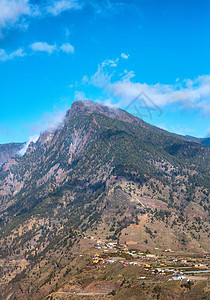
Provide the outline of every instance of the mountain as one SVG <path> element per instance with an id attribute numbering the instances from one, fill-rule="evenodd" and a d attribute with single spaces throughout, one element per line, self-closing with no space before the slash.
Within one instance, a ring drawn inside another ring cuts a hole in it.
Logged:
<path id="1" fill-rule="evenodd" d="M 11 157 L 17 156 L 18 151 L 22 149 L 25 143 L 11 143 L 7 144 L 4 144 L 0 145 L 0 166 L 4 163 Z"/>
<path id="2" fill-rule="evenodd" d="M 42 299 L 52 291 L 58 289 L 72 273 L 68 270 L 68 266 L 78 251 L 82 251 L 82 237 L 93 236 L 108 241 L 116 241 L 120 244 L 126 244 L 143 251 L 151 251 L 155 248 L 170 249 L 179 253 L 208 253 L 208 238 L 209 168 L 210 149 L 199 144 L 187 141 L 175 135 L 151 125 L 121 109 L 112 108 L 89 101 L 79 101 L 72 104 L 63 123 L 55 131 L 43 132 L 36 143 L 31 142 L 25 154 L 21 157 L 12 157 L 0 167 L 0 254 L 1 268 L 0 291 L 6 300 L 9 294 L 11 299 L 34 299 Z"/>

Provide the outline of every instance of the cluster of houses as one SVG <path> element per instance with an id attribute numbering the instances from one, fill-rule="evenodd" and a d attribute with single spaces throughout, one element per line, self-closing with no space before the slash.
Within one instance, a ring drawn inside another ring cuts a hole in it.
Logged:
<path id="1" fill-rule="evenodd" d="M 102 258 L 97 254 L 93 255 L 92 256 L 92 262 L 95 264 L 99 263 L 102 264 L 111 264 L 117 262 L 121 263 L 123 266 L 136 265 L 142 266 L 146 268 L 150 268 L 151 266 L 148 264 L 141 264 L 140 262 L 134 261 L 126 261 L 122 259 L 124 258 L 120 257 L 113 257 L 102 259 L 104 258 Z"/>
<path id="2" fill-rule="evenodd" d="M 145 271 L 149 271 L 150 274 L 168 275 L 171 274 L 172 276 L 169 280 L 181 280 L 186 279 L 180 268 L 208 268 L 208 265 L 202 262 L 202 258 L 200 261 L 196 258 L 192 258 L 188 257 L 187 258 L 171 256 L 165 256 L 142 252 L 135 250 L 129 250 L 127 245 L 121 244 L 120 246 L 116 241 L 109 242 L 105 242 L 99 239 L 97 240 L 93 237 L 89 237 L 93 242 L 94 247 L 99 250 L 99 252 L 103 257 L 98 254 L 92 255 L 92 260 L 93 264 L 111 264 L 117 262 L 121 263 L 124 268 L 130 265 L 135 265 L 143 267 Z M 173 250 L 169 249 L 166 249 L 165 252 L 169 252 L 173 253 Z M 106 258 L 101 254 L 104 254 L 107 253 Z M 111 253 L 109 258 L 108 253 Z M 125 257 L 123 254 L 128 255 Z M 157 247 L 155 250 L 159 250 Z M 121 254 L 118 257 L 117 254 Z"/>

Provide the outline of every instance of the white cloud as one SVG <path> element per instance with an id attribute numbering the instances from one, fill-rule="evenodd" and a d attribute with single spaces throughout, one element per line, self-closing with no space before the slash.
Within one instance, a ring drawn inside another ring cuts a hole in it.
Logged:
<path id="1" fill-rule="evenodd" d="M 127 55 L 124 53 L 122 53 L 121 56 L 123 59 L 128 59 L 130 55 L 129 54 Z"/>
<path id="2" fill-rule="evenodd" d="M 49 44 L 45 42 L 37 42 L 33 43 L 29 46 L 33 52 L 45 52 L 49 54 L 51 54 L 56 51 L 62 51 L 66 53 L 74 53 L 74 47 L 68 43 L 64 44 L 59 47 L 56 46 L 56 44 L 52 45 Z M 0 49 L 0 62 L 2 62 L 10 60 L 16 57 L 22 57 L 27 55 L 30 53 L 25 53 L 23 49 L 21 48 L 18 49 L 12 52 L 8 53 L 3 49 Z"/>
<path id="3" fill-rule="evenodd" d="M 135 77 L 135 75 L 134 71 L 129 71 L 129 73 L 126 69 L 124 72 L 126 74 L 122 76 L 122 79 L 125 80 L 129 80 L 134 77 Z"/>
<path id="4" fill-rule="evenodd" d="M 2 38 L 5 34 L 5 30 L 7 30 L 14 26 L 18 26 L 22 29 L 26 29 L 28 24 L 29 18 L 38 16 L 41 17 L 45 17 L 48 15 L 57 16 L 61 13 L 72 9 L 77 10 L 83 7 L 78 0 L 49 0 L 49 5 L 47 5 L 41 1 L 40 4 L 34 4 L 29 1 L 31 0 L 0 0 L 0 37 Z"/>
<path id="5" fill-rule="evenodd" d="M 20 48 L 8 54 L 4 49 L 0 49 L 0 61 L 4 62 L 5 61 L 11 60 L 16 57 L 22 57 L 26 55 L 23 50 L 24 49 Z"/>
<path id="6" fill-rule="evenodd" d="M 80 9 L 82 7 L 77 0 L 62 0 L 58 1 L 52 1 L 52 2 L 47 8 L 47 12 L 55 16 L 56 16 L 65 11 L 73 9 Z"/>
<path id="7" fill-rule="evenodd" d="M 44 42 L 34 42 L 36 43 L 32 43 L 30 46 L 30 48 L 34 51 L 43 52 L 47 52 L 48 54 L 52 54 L 53 52 L 57 50 L 57 49 L 56 45 L 49 45 L 48 43 Z"/>
<path id="8" fill-rule="evenodd" d="M 45 42 L 35 42 L 30 45 L 30 48 L 35 52 L 48 52 L 46 53 L 51 54 L 56 51 L 60 50 L 64 52 L 69 54 L 70 53 L 74 54 L 74 48 L 71 44 L 67 43 L 63 44 L 59 47 L 56 46 L 56 44 L 52 45 L 49 44 Z"/>
<path id="9" fill-rule="evenodd" d="M 88 83 L 101 88 L 112 97 L 118 98 L 122 106 L 126 106 L 142 92 L 144 92 L 152 101 L 156 106 L 163 107 L 175 103 L 180 104 L 184 107 L 203 111 L 207 114 L 210 114 L 210 75 L 203 75 L 193 80 L 187 79 L 182 82 L 171 84 L 162 84 L 158 83 L 153 85 L 139 82 L 134 82 L 133 78 L 135 75 L 133 71 L 126 71 L 124 76 L 117 80 L 113 80 L 114 73 L 110 67 L 114 65 L 112 60 L 108 60 L 98 65 L 98 69 Z M 117 65 L 118 60 L 115 64 Z"/>
<path id="10" fill-rule="evenodd" d="M 119 59 L 118 58 L 114 60 L 106 60 L 101 63 L 101 66 L 102 68 L 106 66 L 115 67 L 117 66 Z"/>
<path id="11" fill-rule="evenodd" d="M 25 15 L 29 15 L 32 13 L 31 8 L 29 4 L 28 0 L 0 0 L 0 30 L 5 27 L 10 26 L 17 22 L 21 17 Z"/>
<path id="12" fill-rule="evenodd" d="M 89 83 L 90 83 L 97 87 L 103 87 L 110 84 L 111 76 L 112 78 L 112 73 L 109 72 L 109 68 L 117 67 L 117 65 L 119 60 L 118 58 L 114 60 L 106 60 L 104 61 L 100 64 L 98 64 L 98 69 L 96 73 L 92 76 L 91 77 Z"/>
<path id="13" fill-rule="evenodd" d="M 175 103 L 183 104 L 186 107 L 196 109 L 200 109 L 209 115 L 210 111 L 210 75 L 205 75 L 199 77 L 191 82 L 191 86 L 186 86 L 184 81 L 178 88 L 176 84 L 167 85 L 158 83 L 159 84 L 151 85 L 144 83 L 132 82 L 129 78 L 115 82 L 109 85 L 109 88 L 115 96 L 118 96 L 126 102 L 128 102 L 135 98 L 139 93 L 143 92 L 150 97 L 155 104 L 162 107 Z"/>
<path id="14" fill-rule="evenodd" d="M 61 46 L 60 48 L 63 52 L 68 53 L 72 53 L 73 54 L 74 52 L 74 48 L 71 44 L 67 43 L 62 45 Z"/>
<path id="15" fill-rule="evenodd" d="M 23 156 L 26 152 L 30 143 L 32 142 L 36 143 L 39 137 L 39 134 L 36 134 L 36 135 L 29 137 L 29 138 L 28 142 L 26 142 L 22 149 L 18 151 L 18 152 L 17 154 L 21 156 Z"/>
<path id="16" fill-rule="evenodd" d="M 66 114 L 67 109 L 59 110 L 55 108 L 53 112 L 51 113 L 44 113 L 41 119 L 32 126 L 32 131 L 39 134 L 42 132 L 47 131 L 52 132 L 56 130 L 58 128 L 63 126 Z"/>
<path id="17" fill-rule="evenodd" d="M 101 65 L 98 65 L 98 69 L 96 73 L 95 74 L 91 76 L 90 83 L 97 87 L 103 88 L 104 87 L 109 84 L 110 84 L 111 76 L 113 75 L 111 75 L 106 71 L 105 71 Z"/>

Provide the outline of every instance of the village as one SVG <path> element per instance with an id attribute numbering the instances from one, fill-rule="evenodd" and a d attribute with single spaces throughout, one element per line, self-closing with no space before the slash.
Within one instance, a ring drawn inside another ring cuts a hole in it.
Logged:
<path id="1" fill-rule="evenodd" d="M 95 237 L 84 237 L 84 240 L 88 240 L 91 247 L 89 253 L 91 257 L 93 265 L 105 265 L 117 263 L 122 265 L 124 267 L 133 266 L 137 266 L 141 268 L 141 276 L 137 279 L 144 280 L 150 280 L 155 277 L 158 277 L 161 281 L 182 280 L 190 281 L 201 280 L 210 280 L 209 260 L 209 256 L 205 254 L 197 255 L 190 254 L 185 256 L 176 253 L 171 249 L 160 250 L 159 248 L 154 248 L 154 253 L 150 253 L 150 251 L 143 252 L 137 251 L 139 250 L 129 248 L 129 246 L 124 244 L 120 245 L 115 241 L 107 242 L 99 239 L 95 239 Z"/>

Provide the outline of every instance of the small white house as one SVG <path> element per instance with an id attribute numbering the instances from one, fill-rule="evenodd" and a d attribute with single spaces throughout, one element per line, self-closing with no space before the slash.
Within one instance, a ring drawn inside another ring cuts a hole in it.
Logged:
<path id="1" fill-rule="evenodd" d="M 178 276 L 173 276 L 172 279 L 175 280 L 181 280 L 185 279 L 185 276 L 181 275 L 176 275 Z"/>

